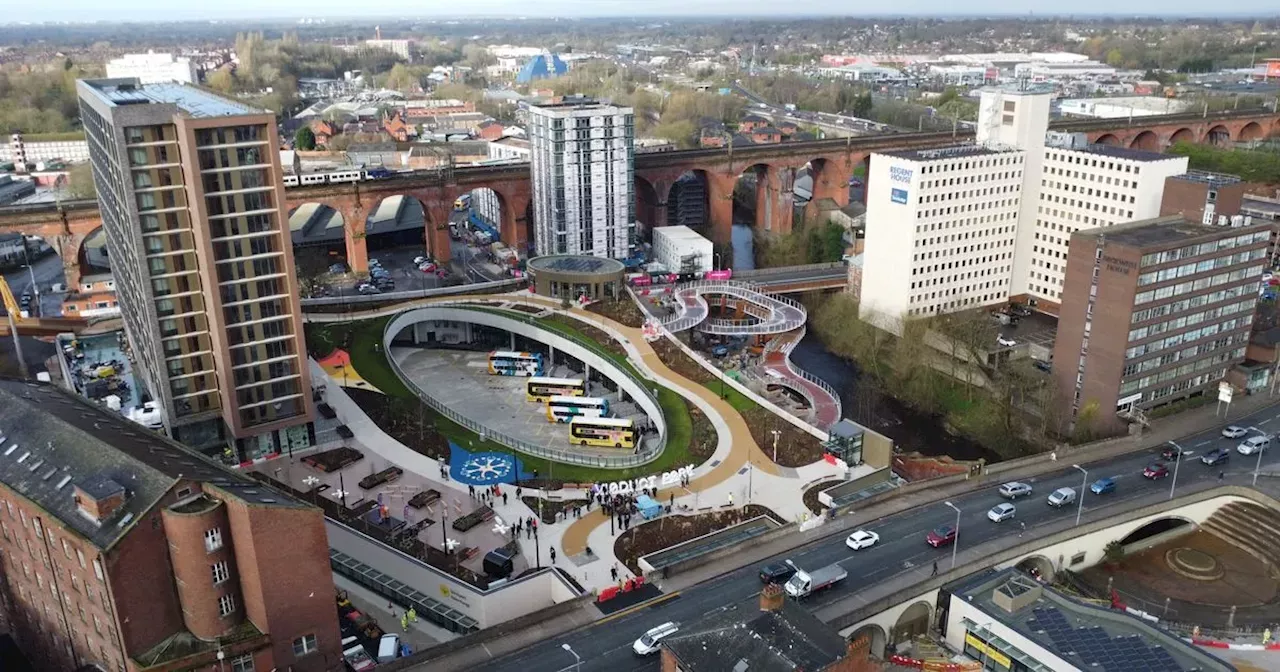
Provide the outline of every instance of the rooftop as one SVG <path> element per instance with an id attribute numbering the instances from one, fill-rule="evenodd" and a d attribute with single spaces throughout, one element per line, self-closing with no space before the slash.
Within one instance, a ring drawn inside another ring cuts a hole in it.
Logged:
<path id="1" fill-rule="evenodd" d="M 663 645 L 678 659 L 680 669 L 689 672 L 740 670 L 755 672 L 806 670 L 820 670 L 845 657 L 848 650 L 846 641 L 834 630 L 792 600 L 784 599 L 780 608 L 773 611 L 759 611 L 755 601 L 741 603 L 700 621 L 663 640 Z"/>
<path id="2" fill-rule="evenodd" d="M 963 581 L 951 591 L 956 599 L 963 600 L 1077 668 L 1105 672 L 1156 672 L 1232 670 L 1231 666 L 1152 624 L 1125 613 L 1076 602 L 1014 569 L 997 572 L 985 572 Z M 973 632 L 984 628 L 980 624 L 966 623 L 967 628 Z"/>
<path id="3" fill-rule="evenodd" d="M 1230 227 L 1211 226 L 1189 221 L 1180 215 L 1172 215 L 1156 218 L 1125 223 L 1109 227 L 1102 227 L 1078 231 L 1072 235 L 1091 238 L 1104 235 L 1107 243 L 1139 248 L 1160 247 L 1172 244 L 1185 244 L 1200 238 L 1235 235 L 1237 231 Z"/>
<path id="4" fill-rule="evenodd" d="M 998 149 L 976 144 L 964 144 L 947 147 L 924 149 L 914 149 L 883 152 L 884 155 L 920 162 L 937 161 L 966 157 L 996 155 L 1019 151 L 1014 149 Z"/>
<path id="5" fill-rule="evenodd" d="M 1215 187 L 1225 186 L 1242 182 L 1241 178 L 1234 175 L 1195 170 L 1190 170 L 1183 174 L 1174 176 L 1169 179 L 1193 182 L 1205 183 Z"/>
<path id="6" fill-rule="evenodd" d="M 528 267 L 535 272 L 539 270 L 593 275 L 612 273 L 622 273 L 626 268 L 620 261 L 609 258 L 581 255 L 549 255 L 539 257 L 529 260 Z"/>
<path id="7" fill-rule="evenodd" d="M 211 484 L 234 496 L 261 505 L 304 506 L 299 502 L 264 487 L 255 481 L 212 462 L 192 450 L 58 387 L 0 378 L 0 483 L 37 505 L 100 548 L 108 548 L 132 528 L 129 524 L 154 506 L 180 480 L 186 479 Z M 96 497 L 125 491 L 126 501 L 110 518 L 99 523 L 79 513 L 71 484 Z"/>
<path id="8" fill-rule="evenodd" d="M 188 115 L 197 118 L 209 118 L 226 116 L 264 114 L 264 111 L 224 97 L 194 86 L 172 83 L 141 84 L 136 78 L 124 79 L 108 79 L 82 80 L 86 86 L 102 100 L 113 106 L 148 104 L 173 104 Z"/>
<path id="9" fill-rule="evenodd" d="M 1083 148 L 1064 150 L 1069 151 L 1081 152 L 1114 158 L 1143 162 L 1174 160 L 1185 158 L 1180 156 L 1103 144 L 1094 144 Z"/>

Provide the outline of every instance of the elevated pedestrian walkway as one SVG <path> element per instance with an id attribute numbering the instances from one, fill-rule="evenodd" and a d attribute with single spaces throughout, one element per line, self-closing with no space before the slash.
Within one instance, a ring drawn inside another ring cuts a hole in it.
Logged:
<path id="1" fill-rule="evenodd" d="M 679 286 L 674 293 L 679 310 L 663 321 L 663 326 L 673 333 L 696 327 L 701 331 L 718 335 L 765 335 L 782 333 L 803 326 L 808 317 L 805 308 L 793 300 L 765 293 L 760 287 L 746 283 L 730 281 L 698 281 Z M 717 295 L 727 297 L 736 305 L 743 304 L 744 311 L 751 319 L 735 319 L 709 318 L 710 310 L 705 295 Z"/>

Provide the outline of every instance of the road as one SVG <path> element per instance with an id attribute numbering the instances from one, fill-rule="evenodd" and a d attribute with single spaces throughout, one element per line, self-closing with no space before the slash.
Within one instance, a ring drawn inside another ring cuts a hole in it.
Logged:
<path id="1" fill-rule="evenodd" d="M 567 642 L 582 659 L 582 672 L 659 670 L 658 658 L 638 659 L 631 651 L 632 642 L 651 627 L 670 621 L 693 624 L 710 612 L 749 603 L 760 590 L 756 565 L 735 570 L 684 591 L 663 603 L 569 633 L 503 658 L 485 668 L 494 672 L 534 672 L 562 670 L 576 661 L 561 646 Z M 876 547 L 856 552 L 848 550 L 841 535 L 814 542 L 768 560 L 774 562 L 790 559 L 801 568 L 815 568 L 838 562 L 849 572 L 849 578 L 829 591 L 812 597 L 804 604 L 814 611 L 855 594 L 861 586 L 937 564 L 942 572 L 949 568 L 953 549 L 928 547 L 924 538 L 931 529 L 956 522 L 956 511 L 939 502 L 874 521 L 863 528 L 879 533 L 881 541 Z M 961 510 L 958 543 L 963 547 L 1023 533 L 1021 522 L 1032 535 L 1038 525 L 1077 515 L 1075 505 L 1057 509 L 1046 505 L 1045 499 L 1056 487 L 1080 488 L 1083 475 L 1066 463 L 1060 471 L 1027 482 L 1034 486 L 1033 496 L 1018 500 L 1015 520 L 995 524 L 986 518 L 987 510 L 1004 500 L 997 492 L 998 484 L 954 499 L 953 503 Z M 1175 483 L 1170 479 L 1151 481 L 1140 475 L 1143 468 L 1159 456 L 1158 448 L 1081 466 L 1088 468 L 1088 483 L 1107 476 L 1117 478 L 1117 490 L 1102 496 L 1086 493 L 1083 505 L 1084 520 L 1106 518 L 1109 508 L 1160 491 L 1168 492 Z M 1178 440 L 1190 454 L 1179 467 L 1176 484 L 1212 482 L 1224 468 L 1229 477 L 1247 479 L 1258 459 L 1233 452 L 1240 440 L 1222 439 L 1219 426 Z M 1256 426 L 1272 433 L 1280 429 L 1280 409 L 1268 408 L 1233 422 L 1242 426 Z M 1209 467 L 1198 461 L 1200 456 L 1216 447 L 1232 447 L 1232 457 L 1225 467 Z M 1263 467 L 1277 462 L 1277 451 L 1268 451 L 1262 458 Z"/>
<path id="2" fill-rule="evenodd" d="M 31 289 L 33 274 L 40 293 L 40 316 L 49 317 L 61 316 L 62 303 L 65 293 L 55 293 L 50 289 L 53 284 L 65 283 L 65 271 L 61 258 L 56 254 L 49 254 L 36 260 L 31 269 L 21 268 L 8 272 L 4 276 L 15 298 L 19 299 L 25 291 L 35 294 Z"/>

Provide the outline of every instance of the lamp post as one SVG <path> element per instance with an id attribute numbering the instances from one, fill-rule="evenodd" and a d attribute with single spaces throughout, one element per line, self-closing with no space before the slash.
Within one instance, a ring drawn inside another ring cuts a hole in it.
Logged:
<path id="1" fill-rule="evenodd" d="M 1265 449 L 1263 446 L 1259 446 L 1257 451 L 1258 457 L 1253 474 L 1252 485 L 1256 486 L 1257 481 L 1260 469 L 1261 461 Z M 1268 436 L 1267 433 L 1255 427 L 1250 426 L 1246 429 L 1257 432 L 1265 438 Z"/>
<path id="2" fill-rule="evenodd" d="M 955 538 L 953 542 L 953 550 L 951 568 L 954 570 L 956 566 L 956 561 L 958 550 L 959 531 L 961 514 L 961 510 L 949 501 L 945 501 L 944 504 L 956 511 Z"/>
<path id="3" fill-rule="evenodd" d="M 781 434 L 780 430 L 775 429 L 770 432 L 773 438 L 773 460 L 776 464 L 777 460 L 777 452 L 778 442 Z"/>
<path id="4" fill-rule="evenodd" d="M 574 671 L 580 670 L 581 663 L 581 659 L 579 655 L 571 648 L 570 644 L 566 643 L 562 643 L 562 648 L 569 653 L 574 656 L 575 660 Z"/>
<path id="5" fill-rule="evenodd" d="M 1082 484 L 1079 498 L 1077 515 L 1075 525 L 1078 526 L 1081 518 L 1088 473 L 1086 469 L 1077 464 L 1072 464 L 1072 467 L 1082 472 Z"/>
<path id="6" fill-rule="evenodd" d="M 1184 452 L 1184 449 L 1174 441 L 1171 440 L 1166 442 L 1175 448 L 1175 467 L 1170 491 L 1169 498 L 1172 499 L 1176 486 L 1177 476 L 1181 458 Z"/>

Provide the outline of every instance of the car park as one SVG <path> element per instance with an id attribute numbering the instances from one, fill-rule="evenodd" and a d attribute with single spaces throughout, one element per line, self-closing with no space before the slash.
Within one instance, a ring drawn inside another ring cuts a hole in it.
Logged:
<path id="1" fill-rule="evenodd" d="M 1237 452 L 1243 455 L 1252 455 L 1264 451 L 1269 447 L 1270 437 L 1264 436 L 1253 436 L 1246 439 L 1237 446 Z"/>
<path id="2" fill-rule="evenodd" d="M 1246 428 L 1234 425 L 1232 425 L 1224 428 L 1221 433 L 1224 438 L 1234 439 L 1242 437 L 1248 434 L 1248 430 Z"/>
<path id="3" fill-rule="evenodd" d="M 933 547 L 938 548 L 954 543 L 956 538 L 956 529 L 949 525 L 944 525 L 929 532 L 926 538 L 926 542 Z"/>
<path id="4" fill-rule="evenodd" d="M 878 542 L 879 538 L 877 533 L 864 530 L 858 530 L 849 535 L 846 541 L 846 545 L 853 550 L 859 550 L 873 546 Z"/>
<path id="5" fill-rule="evenodd" d="M 1207 453 L 1201 457 L 1202 463 L 1209 466 L 1213 466 L 1225 463 L 1229 460 L 1230 454 L 1230 450 L 1225 448 L 1219 448 Z"/>
<path id="6" fill-rule="evenodd" d="M 1072 487 L 1063 487 L 1055 490 L 1051 493 L 1047 499 L 1048 504 L 1055 507 L 1060 507 L 1076 502 L 1077 493 Z"/>
<path id="7" fill-rule="evenodd" d="M 997 505 L 988 511 L 987 517 L 993 522 L 1000 522 L 1014 518 L 1016 511 L 1015 505 L 1006 502 Z"/>
<path id="8" fill-rule="evenodd" d="M 1029 484 L 1015 481 L 1003 484 L 999 487 L 999 492 L 1002 497 L 1013 500 L 1019 497 L 1030 496 L 1033 492 L 1032 488 Z"/>
<path id="9" fill-rule="evenodd" d="M 763 566 L 759 572 L 759 577 L 762 583 L 768 584 L 770 583 L 783 584 L 793 576 L 796 571 L 795 567 L 784 562 L 779 562 Z"/>
<path id="10" fill-rule="evenodd" d="M 1098 480 L 1093 483 L 1090 488 L 1091 492 L 1098 495 L 1114 492 L 1116 486 L 1116 482 L 1114 478 L 1107 477 Z"/>
<path id="11" fill-rule="evenodd" d="M 678 631 L 679 627 L 678 623 L 672 622 L 667 622 L 645 632 L 633 645 L 634 652 L 638 655 L 645 656 L 650 655 L 659 651 L 661 640 L 673 634 Z"/>
<path id="12" fill-rule="evenodd" d="M 1170 474 L 1168 468 L 1162 463 L 1154 463 L 1147 466 L 1142 473 L 1144 477 L 1153 480 L 1161 479 L 1166 477 Z"/>

